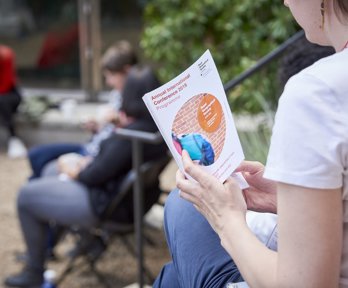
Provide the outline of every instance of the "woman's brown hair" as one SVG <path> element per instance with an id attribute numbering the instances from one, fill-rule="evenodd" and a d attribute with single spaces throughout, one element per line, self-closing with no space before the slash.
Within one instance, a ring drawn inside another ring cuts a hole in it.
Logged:
<path id="1" fill-rule="evenodd" d="M 339 17 L 342 16 L 345 18 L 348 17 L 348 0 L 334 0 L 334 8 L 336 13 Z M 343 20 L 344 22 L 348 22 L 348 19 L 340 19 Z"/>

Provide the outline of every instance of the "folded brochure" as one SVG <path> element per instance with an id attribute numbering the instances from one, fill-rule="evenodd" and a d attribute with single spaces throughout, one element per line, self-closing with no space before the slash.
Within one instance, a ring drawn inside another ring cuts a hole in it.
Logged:
<path id="1" fill-rule="evenodd" d="M 244 159 L 244 155 L 231 112 L 223 86 L 214 61 L 208 49 L 200 58 L 187 69 L 175 78 L 158 88 L 144 95 L 143 99 L 165 141 L 169 148 L 180 170 L 183 171 L 183 165 L 181 157 L 182 150 L 187 150 L 192 160 L 200 165 L 210 173 L 223 182 L 227 179 Z M 240 174 L 233 174 L 243 188 L 247 184 Z"/>

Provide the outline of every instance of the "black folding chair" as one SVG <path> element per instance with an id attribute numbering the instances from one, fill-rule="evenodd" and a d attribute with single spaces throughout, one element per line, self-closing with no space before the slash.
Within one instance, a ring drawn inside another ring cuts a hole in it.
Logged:
<path id="1" fill-rule="evenodd" d="M 68 263 L 58 279 L 56 284 L 60 284 L 68 274 L 77 269 L 81 269 L 82 266 L 89 266 L 91 271 L 105 287 L 112 287 L 106 280 L 102 273 L 97 270 L 96 264 L 115 238 L 118 237 L 133 256 L 137 257 L 137 253 L 134 245 L 129 242 L 129 235 L 134 233 L 134 223 L 118 223 L 112 220 L 111 216 L 116 209 L 129 197 L 133 198 L 133 189 L 136 179 L 136 175 L 135 171 L 131 170 L 122 181 L 118 192 L 108 206 L 104 218 L 94 227 L 88 231 L 82 231 L 78 228 L 72 230 L 76 240 L 76 245 L 73 253 L 71 253 Z M 166 154 L 158 160 L 154 160 L 143 163 L 140 167 L 140 174 L 142 178 L 144 197 L 144 214 L 149 211 L 152 206 L 158 201 L 159 197 L 162 192 L 159 186 L 159 176 L 170 160 L 170 156 Z M 153 281 L 153 277 L 146 267 L 144 267 L 144 274 L 148 277 L 149 281 Z M 150 238 L 145 237 L 145 241 L 150 244 L 154 245 Z M 83 258 L 83 261 L 77 262 L 78 258 Z"/>

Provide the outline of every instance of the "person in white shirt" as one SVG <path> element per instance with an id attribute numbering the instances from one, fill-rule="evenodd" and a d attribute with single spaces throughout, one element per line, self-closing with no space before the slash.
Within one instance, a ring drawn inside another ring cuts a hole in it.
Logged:
<path id="1" fill-rule="evenodd" d="M 193 251 L 197 257 L 202 256 L 201 267 L 213 267 L 203 278 L 199 287 L 235 287 L 230 283 L 221 281 L 211 276 L 219 273 L 209 260 L 215 261 L 220 255 L 215 244 L 220 243 L 238 268 L 243 278 L 250 287 L 348 287 L 348 101 L 348 83 L 347 79 L 348 51 L 348 0 L 285 0 L 284 4 L 288 7 L 296 20 L 304 30 L 308 40 L 315 43 L 334 47 L 336 53 L 317 62 L 294 76 L 289 80 L 279 101 L 266 168 L 259 163 L 245 162 L 237 169 L 243 173 L 251 188 L 242 191 L 233 179 L 229 179 L 223 184 L 193 163 L 187 153 L 183 150 L 183 159 L 185 172 L 198 182 L 193 182 L 185 177 L 182 172 L 177 172 L 177 184 L 182 198 L 189 201 L 206 219 L 218 236 L 219 242 L 213 242 L 206 251 Z M 251 231 L 246 222 L 246 209 L 278 213 L 278 252 L 273 251 L 264 246 Z M 175 238 L 182 231 L 181 227 L 175 226 L 175 220 L 169 220 L 169 225 L 166 229 L 174 264 L 170 269 L 175 270 L 179 287 L 198 287 L 192 285 L 201 275 L 196 275 L 191 272 L 189 263 L 177 257 L 179 250 L 183 256 L 186 243 L 177 243 Z M 197 223 L 186 217 L 194 233 L 200 230 L 202 239 L 205 234 L 198 228 L 205 223 L 197 218 Z M 174 209 L 168 201 L 166 210 Z M 185 214 L 186 206 L 178 217 Z M 197 249 L 203 247 L 197 242 Z M 211 258 L 205 257 L 211 253 Z M 236 277 L 236 283 L 241 280 Z"/>

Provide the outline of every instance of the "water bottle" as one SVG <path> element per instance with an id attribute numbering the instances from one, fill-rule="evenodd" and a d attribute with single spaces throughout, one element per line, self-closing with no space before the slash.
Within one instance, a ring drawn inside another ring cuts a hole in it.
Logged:
<path id="1" fill-rule="evenodd" d="M 46 270 L 44 273 L 43 278 L 44 276 L 44 282 L 41 287 L 42 288 L 57 288 L 57 286 L 55 284 L 56 276 L 56 272 L 52 270 Z"/>

